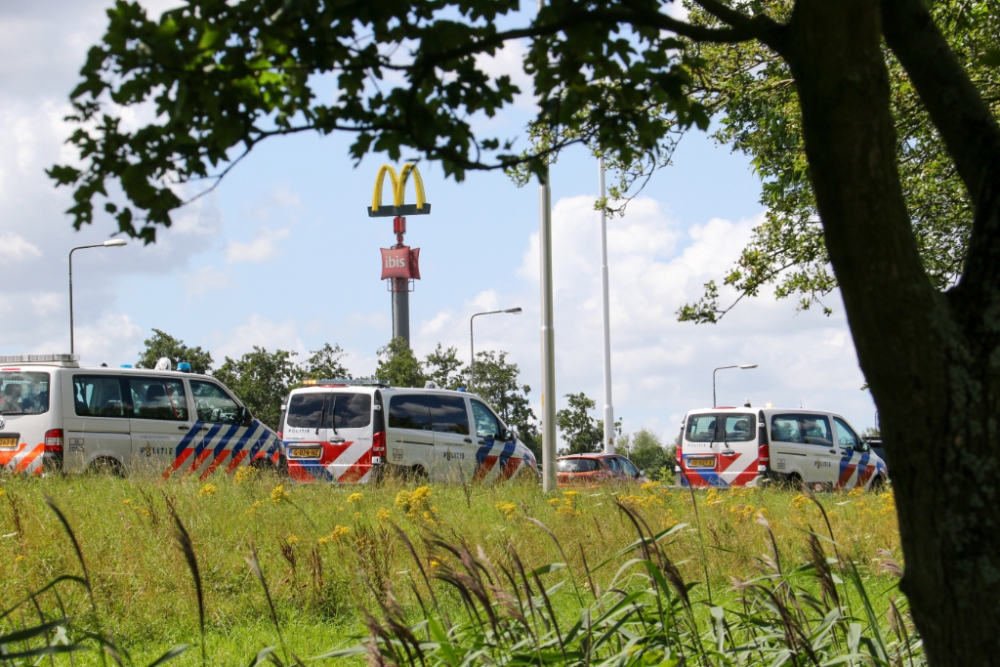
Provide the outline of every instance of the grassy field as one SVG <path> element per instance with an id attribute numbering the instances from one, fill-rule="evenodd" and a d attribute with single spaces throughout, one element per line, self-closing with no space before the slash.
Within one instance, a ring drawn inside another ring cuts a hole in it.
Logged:
<path id="1" fill-rule="evenodd" d="M 209 664 L 249 664 L 258 650 L 280 642 L 265 592 L 247 560 L 255 552 L 285 641 L 295 655 L 312 656 L 354 644 L 366 631 L 362 608 L 378 612 L 380 600 L 393 599 L 412 621 L 420 620 L 420 607 L 410 585 L 420 571 L 395 526 L 406 532 L 426 572 L 446 571 L 457 556 L 440 544 L 464 545 L 494 563 L 511 565 L 516 558 L 532 567 L 566 561 L 569 567 L 544 577 L 604 591 L 615 575 L 617 563 L 589 575 L 587 571 L 636 540 L 636 527 L 615 501 L 633 510 L 654 533 L 678 524 L 688 524 L 663 540 L 664 550 L 686 582 L 697 582 L 691 598 L 733 608 L 741 603 L 736 583 L 757 577 L 776 564 L 766 523 L 773 533 L 778 566 L 788 569 L 810 561 L 809 529 L 827 535 L 827 524 L 818 506 L 800 493 L 776 490 L 698 491 L 696 509 L 688 492 L 659 486 L 583 488 L 546 496 L 535 485 L 522 483 L 495 486 L 417 486 L 391 482 L 375 487 L 298 486 L 270 476 L 160 482 L 83 476 L 45 479 L 11 478 L 0 480 L 0 609 L 7 609 L 62 574 L 84 574 L 72 544 L 45 496 L 61 510 L 76 536 L 94 592 L 92 604 L 83 585 L 65 580 L 8 616 L 0 634 L 58 615 L 61 608 L 74 617 L 73 628 L 104 633 L 139 664 L 147 664 L 173 645 L 190 644 L 195 647 L 170 664 L 201 664 L 198 604 L 192 573 L 175 534 L 171 506 L 189 535 L 202 580 L 206 621 L 205 649 Z M 819 494 L 843 562 L 854 560 L 880 615 L 898 594 L 893 565 L 901 560 L 892 491 L 875 495 L 856 492 Z M 553 597 L 555 604 L 571 612 L 578 603 L 568 587 Z M 463 603 L 457 593 L 441 590 L 443 604 L 459 610 Z M 99 664 L 98 653 L 76 653 L 74 664 Z M 58 656 L 55 664 L 70 664 L 68 657 Z M 708 616 L 710 604 L 697 611 Z"/>

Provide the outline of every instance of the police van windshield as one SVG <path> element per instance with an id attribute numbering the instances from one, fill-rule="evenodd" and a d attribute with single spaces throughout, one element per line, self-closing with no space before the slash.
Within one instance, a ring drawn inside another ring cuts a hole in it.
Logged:
<path id="1" fill-rule="evenodd" d="M 690 442 L 743 442 L 753 440 L 757 437 L 756 426 L 756 416 L 752 414 L 728 413 L 708 414 L 691 415 L 688 419 L 685 434 L 686 440 Z"/>
<path id="2" fill-rule="evenodd" d="M 371 416 L 371 395 L 364 393 L 318 392 L 307 392 L 293 395 L 290 401 L 286 424 L 291 428 L 363 428 L 370 424 Z"/>
<path id="3" fill-rule="evenodd" d="M 49 386 L 50 376 L 47 372 L 0 371 L 0 414 L 6 415 L 29 414 L 41 414 L 47 412 L 49 408 Z"/>

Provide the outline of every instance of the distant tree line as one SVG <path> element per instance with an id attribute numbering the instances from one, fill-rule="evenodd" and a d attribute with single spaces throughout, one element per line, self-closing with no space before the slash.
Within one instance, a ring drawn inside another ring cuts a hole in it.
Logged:
<path id="1" fill-rule="evenodd" d="M 257 346 L 236 360 L 226 356 L 219 368 L 213 368 L 214 361 L 210 353 L 200 347 L 192 347 L 159 329 L 153 329 L 153 335 L 148 339 L 136 365 L 140 368 L 153 368 L 160 358 L 169 358 L 174 369 L 180 361 L 190 363 L 192 372 L 212 375 L 229 387 L 260 421 L 272 428 L 277 428 L 282 406 L 289 392 L 309 379 L 353 378 L 342 362 L 346 354 L 339 345 L 326 343 L 303 362 L 295 362 L 296 352 L 278 349 L 272 352 Z M 519 366 L 509 361 L 506 351 L 482 351 L 476 354 L 474 388 L 540 460 L 542 453 L 539 421 L 529 405 L 530 386 L 519 381 Z M 373 376 L 387 380 L 393 387 L 423 387 L 428 380 L 446 390 L 470 386 L 470 368 L 460 360 L 455 347 L 444 348 L 441 343 L 421 361 L 401 337 L 377 350 L 378 363 Z M 559 454 L 598 453 L 602 449 L 603 423 L 591 414 L 597 403 L 582 393 L 565 395 L 569 406 L 557 412 L 557 426 L 566 445 Z M 665 448 L 656 433 L 644 428 L 631 434 L 624 434 L 620 419 L 615 424 L 616 452 L 627 456 L 652 479 L 659 479 L 672 471 L 673 448 Z"/>

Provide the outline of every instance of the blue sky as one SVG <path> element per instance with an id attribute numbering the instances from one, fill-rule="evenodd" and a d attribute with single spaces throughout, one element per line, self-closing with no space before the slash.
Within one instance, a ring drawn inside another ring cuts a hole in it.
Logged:
<path id="1" fill-rule="evenodd" d="M 375 351 L 391 337 L 390 297 L 379 277 L 379 248 L 392 245 L 391 220 L 366 217 L 380 156 L 370 156 L 356 169 L 346 153 L 350 137 L 303 135 L 264 142 L 211 195 L 175 215 L 175 227 L 161 232 L 156 246 L 84 250 L 73 257 L 77 346 L 85 364 L 133 362 L 153 327 L 211 350 L 217 361 L 246 352 L 254 345 L 306 352 L 329 342 L 343 346 L 352 372 L 365 375 L 375 370 Z M 719 372 L 719 402 L 815 407 L 842 412 L 859 430 L 874 423 L 874 407 L 866 392 L 838 297 L 830 299 L 835 315 L 796 311 L 793 303 L 775 301 L 768 295 L 743 303 L 715 327 L 676 323 L 675 309 L 699 296 L 702 283 L 725 274 L 762 214 L 758 183 L 745 158 L 693 132 L 680 145 L 672 167 L 658 173 L 622 219 L 609 220 L 614 402 L 628 432 L 645 426 L 672 440 L 684 411 L 710 404 L 713 367 L 757 362 L 757 370 Z M 42 169 L 73 156 L 62 144 L 69 127 L 61 121 L 87 47 L 101 37 L 104 1 L 39 0 L 0 7 L 0 54 L 7 64 L 0 76 L 0 263 L 7 279 L 0 288 L 0 353 L 68 350 L 66 254 L 72 246 L 102 242 L 115 229 L 107 220 L 75 233 L 65 213 L 70 192 L 53 189 Z M 538 187 L 517 188 L 503 173 L 471 173 L 463 184 L 444 179 L 437 165 L 420 163 L 433 215 L 408 219 L 407 244 L 421 248 L 422 277 L 410 299 L 413 348 L 423 356 L 439 342 L 458 347 L 461 358 L 468 358 L 468 316 L 480 310 L 521 306 L 525 314 L 476 319 L 477 349 L 506 349 L 530 386 L 539 387 Z M 564 153 L 553 169 L 557 392 L 584 392 L 602 404 L 598 218 L 592 209 L 597 193 L 597 162 L 581 148 Z M 518 135 L 529 113 L 524 100 L 492 124 L 506 135 Z M 503 52 L 491 66 L 505 71 L 518 63 L 517 52 Z"/>

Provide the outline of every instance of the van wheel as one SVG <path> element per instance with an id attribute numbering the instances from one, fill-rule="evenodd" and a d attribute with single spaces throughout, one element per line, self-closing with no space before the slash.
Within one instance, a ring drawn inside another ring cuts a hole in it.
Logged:
<path id="1" fill-rule="evenodd" d="M 882 493 L 885 489 L 886 485 L 886 481 L 884 475 L 879 475 L 873 479 L 869 487 L 869 491 L 873 493 Z"/>
<path id="2" fill-rule="evenodd" d="M 420 482 L 425 481 L 429 478 L 429 476 L 425 468 L 421 465 L 413 465 L 408 472 L 408 476 L 410 481 Z"/>
<path id="3" fill-rule="evenodd" d="M 120 478 L 124 478 L 125 474 L 124 468 L 120 461 L 114 458 L 108 457 L 101 457 L 94 460 L 90 465 L 88 470 L 92 474 L 99 475 L 103 475 Z"/>
<path id="4" fill-rule="evenodd" d="M 801 478 L 797 473 L 793 473 L 785 477 L 782 485 L 785 490 L 800 492 L 803 490 L 803 483 Z"/>
<path id="5" fill-rule="evenodd" d="M 258 473 L 267 474 L 271 474 L 276 471 L 276 467 L 270 459 L 262 457 L 251 462 L 250 467 L 258 471 Z"/>

